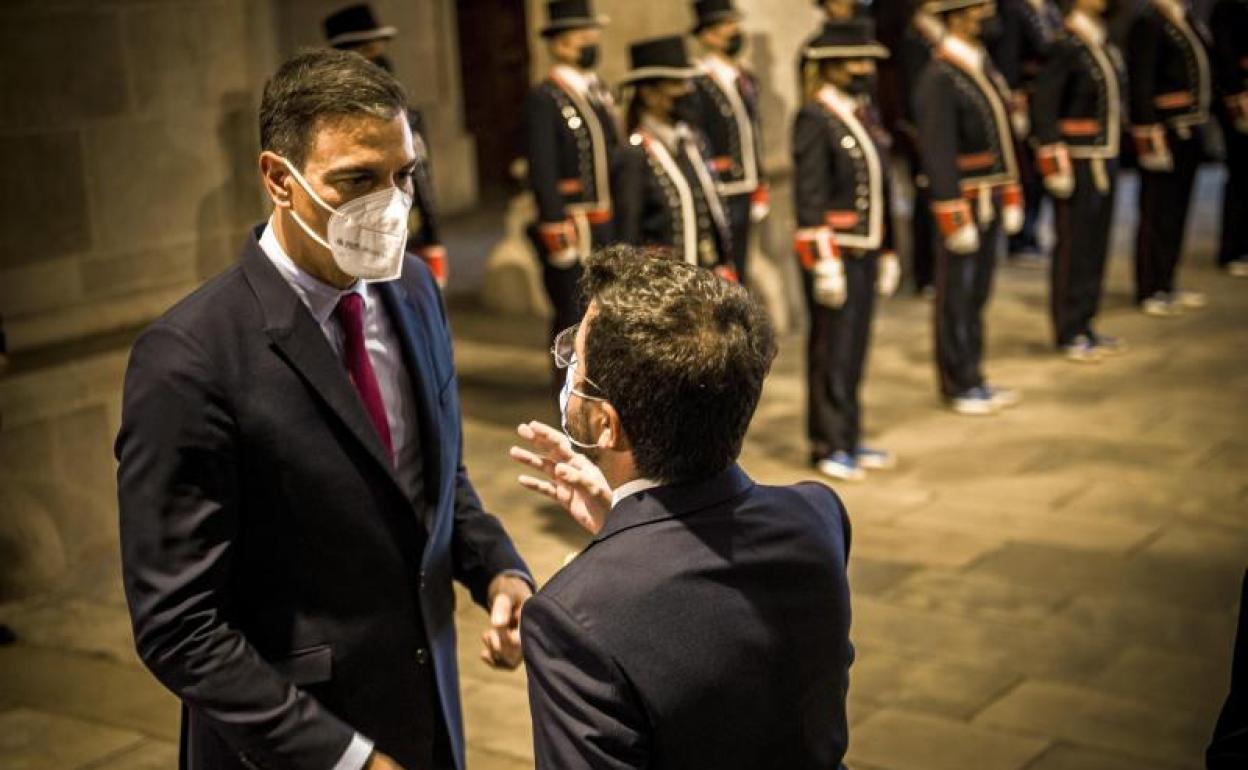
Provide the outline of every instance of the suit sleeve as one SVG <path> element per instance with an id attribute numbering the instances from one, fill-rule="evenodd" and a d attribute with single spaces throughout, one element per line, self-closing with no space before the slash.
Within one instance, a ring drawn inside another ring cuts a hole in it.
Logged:
<path id="1" fill-rule="evenodd" d="M 123 578 L 138 654 L 152 673 L 245 760 L 264 768 L 332 767 L 352 741 L 355 731 L 274 670 L 231 622 L 227 590 L 240 526 L 237 478 L 241 472 L 235 449 L 233 416 L 218 384 L 216 366 L 185 330 L 159 324 L 142 335 L 133 348 L 124 386 L 122 425 L 117 442 L 119 504 Z"/>
<path id="2" fill-rule="evenodd" d="M 801 110 L 796 117 L 793 130 L 794 190 L 797 224 L 799 228 L 821 227 L 825 225 L 830 193 L 829 186 L 831 159 L 825 126 L 812 106 Z"/>
<path id="3" fill-rule="evenodd" d="M 594 768 L 598 770 L 621 770 L 648 767 L 647 720 L 642 703 L 616 663 L 596 645 L 582 627 L 559 603 L 540 593 L 525 605 L 522 623 L 522 637 L 534 734 L 535 762 L 537 770 L 561 770 L 565 768 Z"/>
<path id="4" fill-rule="evenodd" d="M 630 144 L 621 148 L 616 156 L 615 171 L 612 176 L 612 193 L 617 241 L 622 243 L 641 247 L 642 231 L 641 224 L 644 205 L 644 190 L 646 170 L 645 149 Z"/>
<path id="5" fill-rule="evenodd" d="M 524 125 L 530 181 L 536 200 L 540 221 L 547 223 L 561 222 L 567 219 L 563 198 L 558 189 L 558 114 L 551 99 L 538 88 L 529 93 L 524 106 Z"/>
<path id="6" fill-rule="evenodd" d="M 1248 45 L 1245 41 L 1248 28 L 1248 8 L 1241 2 L 1220 2 L 1215 4 L 1210 21 L 1213 40 L 1211 51 L 1216 76 L 1221 94 L 1227 96 L 1241 93 L 1248 88 L 1248 65 L 1244 59 L 1248 54 Z"/>
<path id="7" fill-rule="evenodd" d="M 1154 102 L 1158 51 L 1160 43 L 1158 26 L 1145 16 L 1136 19 L 1130 28 L 1127 51 L 1128 89 L 1128 99 L 1131 121 L 1135 126 L 1150 126 L 1159 122 Z"/>
<path id="8" fill-rule="evenodd" d="M 1034 82 L 1031 106 L 1031 122 L 1034 135 L 1041 146 L 1050 145 L 1060 142 L 1062 138 L 1058 125 L 1063 94 L 1070 75 L 1074 54 L 1069 43 L 1055 45 L 1042 70 Z"/>
<path id="9" fill-rule="evenodd" d="M 941 75 L 935 63 L 925 71 L 919 82 L 916 104 L 920 150 L 924 171 L 929 180 L 932 201 L 936 204 L 960 198 L 960 179 L 956 164 L 957 148 L 957 95 L 949 79 Z"/>
<path id="10" fill-rule="evenodd" d="M 1011 90 L 1016 90 L 1021 86 L 1022 78 L 1021 62 L 1023 47 L 1023 23 L 1020 17 L 1020 11 L 1014 7 L 1014 2 L 1023 0 L 1004 0 L 999 6 L 999 19 L 1001 26 L 1001 34 L 989 47 L 990 55 L 997 68 L 1005 79 Z"/>

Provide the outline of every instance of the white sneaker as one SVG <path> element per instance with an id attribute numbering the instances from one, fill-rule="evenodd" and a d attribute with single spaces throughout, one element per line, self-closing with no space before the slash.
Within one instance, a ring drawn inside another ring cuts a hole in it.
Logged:
<path id="1" fill-rule="evenodd" d="M 992 402 L 1000 408 L 1004 409 L 1016 406 L 1021 402 L 1022 398 L 1020 393 L 1014 389 L 985 385 L 985 390 L 987 391 Z"/>
<path id="2" fill-rule="evenodd" d="M 1225 266 L 1226 271 L 1231 277 L 1240 278 L 1248 278 L 1248 257 L 1242 257 L 1242 258 L 1232 261 Z"/>
<path id="3" fill-rule="evenodd" d="M 1000 411 L 1000 407 L 985 388 L 980 387 L 968 390 L 950 399 L 949 404 L 951 409 L 958 414 L 969 416 L 988 416 L 995 415 Z"/>
<path id="4" fill-rule="evenodd" d="M 819 461 L 816 465 L 817 470 L 826 476 L 843 481 L 860 481 L 866 479 L 866 473 L 859 465 L 854 456 L 845 451 L 837 451 L 832 455 Z"/>
<path id="5" fill-rule="evenodd" d="M 1067 360 L 1078 363 L 1091 364 L 1101 363 L 1102 353 L 1092 341 L 1086 335 L 1079 335 L 1069 344 L 1062 347 L 1062 353 Z"/>
<path id="6" fill-rule="evenodd" d="M 1176 291 L 1173 296 L 1173 302 L 1184 308 L 1198 309 L 1207 306 L 1207 299 L 1205 293 L 1194 291 Z"/>
<path id="7" fill-rule="evenodd" d="M 1159 294 L 1145 299 L 1141 304 L 1141 309 L 1144 314 L 1152 317 L 1163 318 L 1170 318 L 1182 315 L 1182 308 L 1165 295 Z"/>

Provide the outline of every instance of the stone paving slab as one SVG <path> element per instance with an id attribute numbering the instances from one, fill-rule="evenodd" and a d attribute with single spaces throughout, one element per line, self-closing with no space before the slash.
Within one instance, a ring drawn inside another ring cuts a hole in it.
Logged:
<path id="1" fill-rule="evenodd" d="M 0 712 L 0 756 L 4 761 L 5 770 L 61 770 L 83 766 L 90 762 L 106 759 L 140 743 L 141 737 L 137 733 L 105 727 L 95 723 L 23 708 Z"/>
<path id="2" fill-rule="evenodd" d="M 888 709 L 873 715 L 858 726 L 852 735 L 848 763 L 852 766 L 860 759 L 864 764 L 886 770 L 909 770 L 920 767 L 930 770 L 1022 770 L 1048 746 L 1048 740 L 1029 736 L 1009 734 L 962 722 L 898 710 Z"/>

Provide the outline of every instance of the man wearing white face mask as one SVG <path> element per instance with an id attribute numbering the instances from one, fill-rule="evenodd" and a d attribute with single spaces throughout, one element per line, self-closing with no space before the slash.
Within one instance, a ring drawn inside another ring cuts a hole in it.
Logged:
<path id="1" fill-rule="evenodd" d="M 438 289 L 426 265 L 403 252 L 415 157 L 402 89 L 392 76 L 353 53 L 321 49 L 293 57 L 267 82 L 261 106 L 259 167 L 275 213 L 247 240 L 239 263 L 174 307 L 138 338 L 127 374 L 118 455 L 123 571 L 139 655 L 158 678 L 183 701 L 182 767 L 327 769 L 464 768 L 464 744 L 457 678 L 452 579 L 460 581 L 491 614 L 481 658 L 495 668 L 519 665 L 518 617 L 534 583 L 499 522 L 484 511 L 462 464 L 462 440 L 449 334 Z"/>

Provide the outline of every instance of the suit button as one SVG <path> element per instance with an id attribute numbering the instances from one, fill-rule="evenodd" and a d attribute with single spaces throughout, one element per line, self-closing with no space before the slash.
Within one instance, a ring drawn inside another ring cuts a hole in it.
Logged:
<path id="1" fill-rule="evenodd" d="M 415 659 L 418 666 L 424 666 L 428 661 L 428 650 L 424 648 L 418 648 L 415 654 Z"/>
<path id="2" fill-rule="evenodd" d="M 421 571 L 419 575 L 419 589 L 423 592 L 426 588 L 427 583 L 426 579 L 426 575 L 424 571 Z"/>

